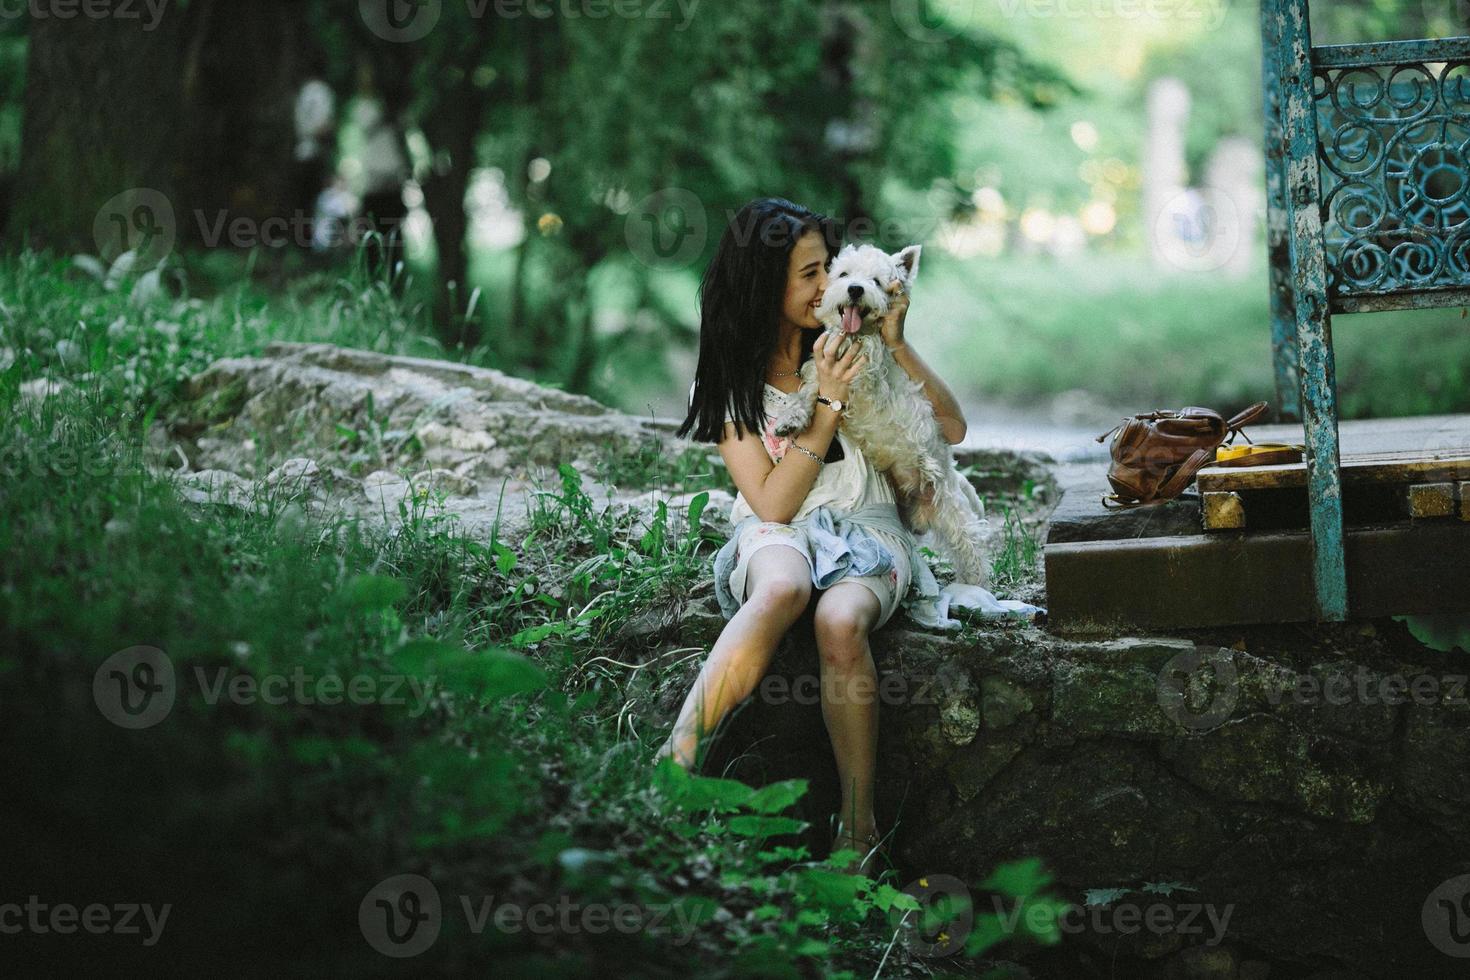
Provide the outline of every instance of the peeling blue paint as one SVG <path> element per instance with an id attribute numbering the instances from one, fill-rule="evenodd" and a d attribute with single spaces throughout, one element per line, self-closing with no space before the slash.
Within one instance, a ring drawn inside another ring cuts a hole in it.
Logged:
<path id="1" fill-rule="evenodd" d="M 1315 100 L 1307 0 L 1262 0 L 1264 59 L 1278 65 L 1280 118 L 1285 185 L 1287 242 L 1299 378 L 1300 404 L 1306 450 L 1315 592 L 1319 620 L 1344 621 L 1348 615 L 1344 549 L 1336 391 L 1321 214 Z M 1273 58 L 1268 41 L 1274 34 L 1277 41 Z"/>
<path id="2" fill-rule="evenodd" d="M 1449 75 L 1470 60 L 1470 37 L 1311 46 L 1309 0 L 1261 0 L 1262 60 L 1273 365 L 1283 417 L 1300 417 L 1304 428 L 1316 604 L 1319 619 L 1339 622 L 1347 617 L 1337 396 L 1331 329 L 1331 313 L 1463 305 L 1470 297 L 1470 284 L 1460 268 L 1438 256 L 1429 276 L 1412 266 L 1414 247 L 1422 265 L 1436 248 L 1448 249 L 1450 234 L 1464 235 L 1463 225 L 1440 216 L 1429 226 L 1421 216 L 1410 221 L 1412 235 L 1398 227 L 1373 225 L 1373 235 L 1412 237 L 1411 247 L 1375 241 L 1360 245 L 1359 263 L 1375 249 L 1409 269 L 1347 277 L 1332 196 L 1344 175 L 1333 167 L 1333 154 L 1342 154 L 1355 164 L 1361 161 L 1342 151 L 1342 128 L 1325 148 L 1318 130 L 1318 104 L 1337 105 L 1343 69 L 1359 69 L 1379 79 L 1378 68 L 1389 68 L 1383 88 L 1392 88 L 1401 67 L 1437 81 L 1436 106 L 1458 125 L 1470 124 L 1470 115 L 1453 107 L 1445 93 Z M 1354 193 L 1370 203 L 1376 188 L 1358 186 Z M 1364 132 L 1363 119 L 1349 119 L 1346 127 Z M 1326 222 L 1334 223 L 1331 242 L 1323 230 Z M 1430 66 L 1445 65 L 1436 77 Z M 1324 205 L 1324 181 L 1331 185 Z M 1371 125 L 1400 122 L 1374 119 Z"/>

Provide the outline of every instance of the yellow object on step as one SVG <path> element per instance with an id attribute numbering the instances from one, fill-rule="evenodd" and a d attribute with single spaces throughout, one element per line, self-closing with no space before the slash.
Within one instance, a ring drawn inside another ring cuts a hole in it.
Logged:
<path id="1" fill-rule="evenodd" d="M 1243 466 L 1268 465 L 1301 462 L 1305 449 L 1304 445 L 1293 445 L 1274 443 L 1258 443 L 1233 446 L 1221 446 L 1216 449 L 1215 465 L 1230 466 Z"/>

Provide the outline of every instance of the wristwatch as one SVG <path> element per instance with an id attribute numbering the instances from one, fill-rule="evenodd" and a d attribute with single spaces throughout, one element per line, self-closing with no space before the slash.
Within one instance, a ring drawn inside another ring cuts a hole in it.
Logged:
<path id="1" fill-rule="evenodd" d="M 818 394 L 816 400 L 818 402 L 824 404 L 840 415 L 844 412 L 846 405 L 843 401 L 835 399 L 830 399 L 825 396 Z"/>

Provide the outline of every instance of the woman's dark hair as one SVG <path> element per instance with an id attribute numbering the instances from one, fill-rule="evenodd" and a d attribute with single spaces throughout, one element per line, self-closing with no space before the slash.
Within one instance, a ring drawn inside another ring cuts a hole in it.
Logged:
<path id="1" fill-rule="evenodd" d="M 791 253 L 798 239 L 812 230 L 820 233 L 830 259 L 840 248 L 841 228 L 833 219 L 778 197 L 752 200 L 730 222 L 702 279 L 700 293 L 700 349 L 688 415 L 676 433 L 681 438 L 692 432 L 696 442 L 719 442 L 728 407 L 740 433 L 764 431 L 764 376 L 777 341 Z M 799 365 L 808 360 L 820 330 L 803 331 Z"/>

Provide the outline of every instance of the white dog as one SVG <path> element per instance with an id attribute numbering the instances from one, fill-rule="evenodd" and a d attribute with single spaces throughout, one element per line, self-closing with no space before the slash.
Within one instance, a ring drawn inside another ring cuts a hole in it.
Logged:
<path id="1" fill-rule="evenodd" d="M 817 312 L 839 357 L 855 342 L 868 357 L 851 388 L 851 405 L 840 424 L 879 471 L 891 476 L 905 523 L 917 533 L 932 531 L 955 567 L 956 581 L 983 586 L 988 582 L 989 570 L 980 541 L 987 524 L 983 505 L 970 483 L 961 475 L 920 382 L 913 380 L 888 352 L 879 332 L 879 323 L 888 310 L 891 296 L 886 289 L 897 281 L 906 294 L 916 274 L 921 248 L 914 244 L 891 256 L 874 245 L 846 245 L 832 261 L 828 285 Z M 800 397 L 775 422 L 775 433 L 782 436 L 804 431 L 810 424 L 818 390 L 814 360 L 809 360 L 801 369 Z"/>

